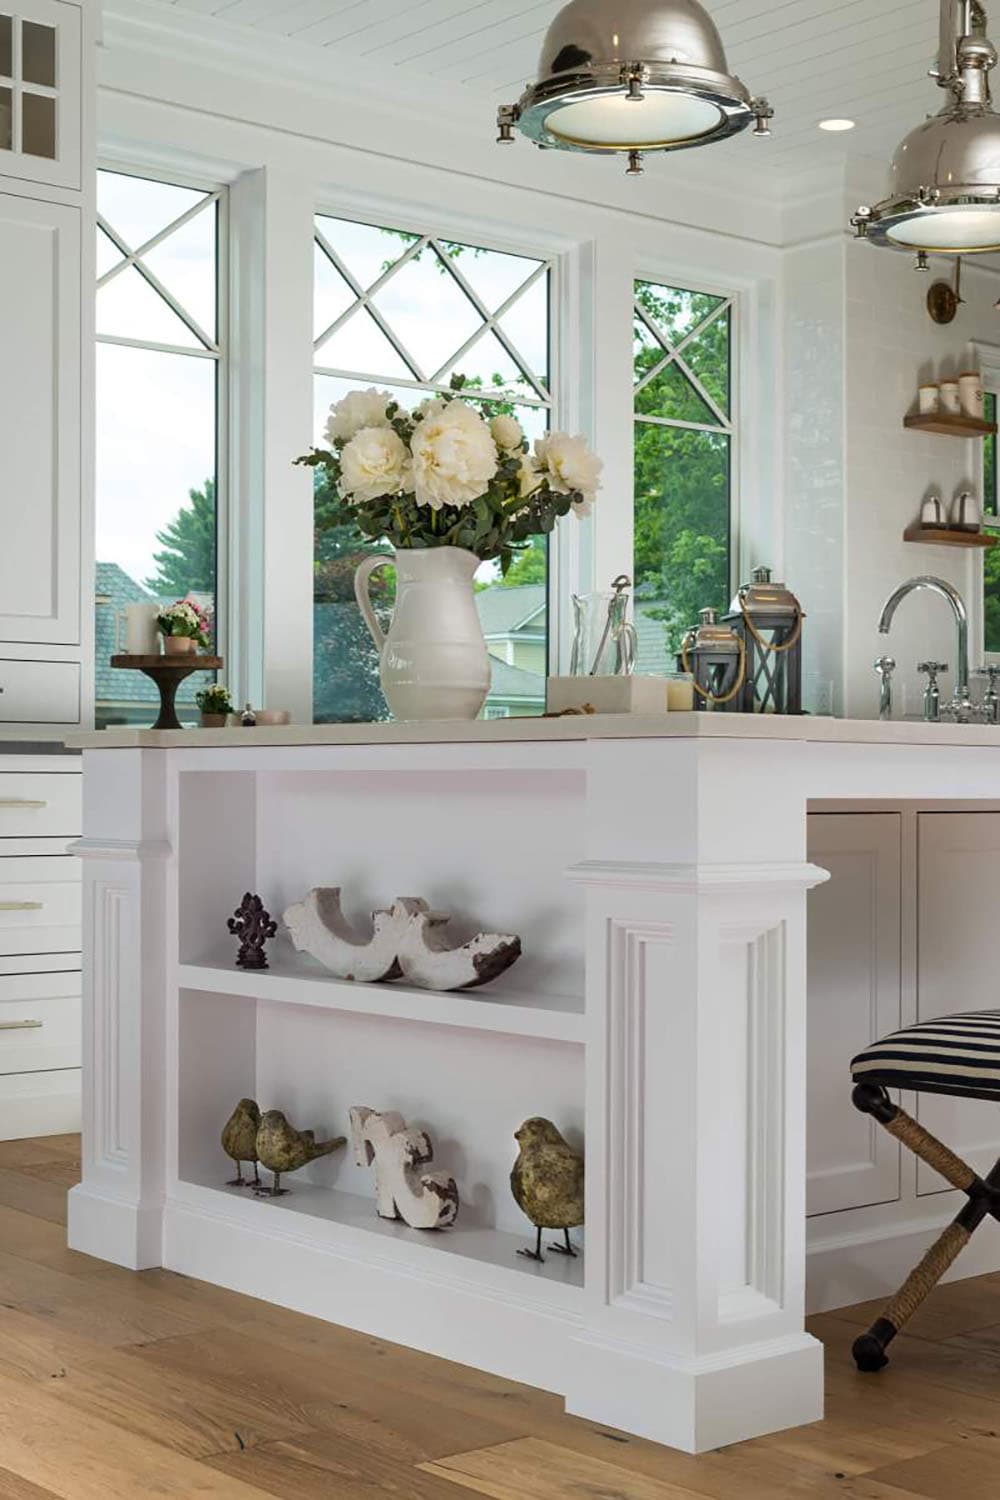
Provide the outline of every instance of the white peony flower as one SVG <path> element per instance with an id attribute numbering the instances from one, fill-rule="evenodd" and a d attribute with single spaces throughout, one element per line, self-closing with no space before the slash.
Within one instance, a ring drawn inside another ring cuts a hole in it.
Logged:
<path id="1" fill-rule="evenodd" d="M 485 492 L 498 467 L 496 447 L 485 422 L 480 415 L 465 403 L 456 400 L 444 404 L 441 408 L 426 411 L 414 430 L 411 440 L 413 460 L 413 486 L 417 503 L 438 510 L 444 505 L 465 506 Z"/>
<path id="2" fill-rule="evenodd" d="M 519 495 L 521 499 L 527 499 L 537 490 L 542 481 L 542 477 L 534 460 L 530 454 L 523 454 L 521 461 L 518 475 L 519 487 Z"/>
<path id="3" fill-rule="evenodd" d="M 592 501 L 601 483 L 600 476 L 604 464 L 591 450 L 582 436 L 571 436 L 565 433 L 553 432 L 535 440 L 535 458 L 554 492 L 565 494 L 578 491 L 586 500 Z"/>
<path id="4" fill-rule="evenodd" d="M 331 407 L 325 430 L 325 435 L 329 443 L 350 440 L 359 431 L 366 428 L 386 427 L 390 425 L 386 409 L 392 399 L 388 392 L 369 388 L 351 392 Z"/>
<path id="5" fill-rule="evenodd" d="M 512 453 L 521 448 L 524 435 L 520 423 L 512 416 L 505 414 L 498 414 L 490 421 L 490 431 L 498 449 L 506 453 Z"/>
<path id="6" fill-rule="evenodd" d="M 341 474 L 339 485 L 341 496 L 354 503 L 367 502 L 385 495 L 393 495 L 408 487 L 411 477 L 410 460 L 406 446 L 391 427 L 366 427 L 357 432 L 341 451 Z"/>

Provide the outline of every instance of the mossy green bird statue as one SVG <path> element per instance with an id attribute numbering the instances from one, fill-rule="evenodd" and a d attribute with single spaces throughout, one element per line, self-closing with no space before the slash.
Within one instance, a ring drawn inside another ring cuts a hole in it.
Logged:
<path id="1" fill-rule="evenodd" d="M 256 1137 L 256 1155 L 261 1164 L 274 1174 L 272 1187 L 257 1187 L 256 1196 L 279 1196 L 288 1191 L 280 1186 L 280 1178 L 283 1173 L 294 1171 L 346 1145 L 346 1137 L 342 1136 L 318 1143 L 312 1130 L 299 1131 L 292 1126 L 280 1110 L 269 1110 L 262 1115 Z"/>
<path id="2" fill-rule="evenodd" d="M 511 1190 L 518 1205 L 537 1229 L 535 1249 L 520 1249 L 517 1254 L 542 1262 L 541 1239 L 543 1229 L 562 1229 L 565 1244 L 551 1244 L 550 1249 L 571 1256 L 577 1255 L 569 1239 L 569 1229 L 584 1223 L 584 1157 L 569 1145 L 552 1122 L 540 1117 L 534 1117 L 525 1121 L 514 1134 L 520 1150 L 511 1172 Z"/>
<path id="3" fill-rule="evenodd" d="M 256 1139 L 262 1113 L 254 1099 L 243 1098 L 239 1102 L 224 1127 L 221 1136 L 222 1149 L 236 1164 L 237 1176 L 226 1184 L 241 1187 L 251 1185 L 249 1178 L 244 1178 L 241 1169 L 241 1162 L 252 1163 L 254 1170 L 253 1185 L 259 1186 L 260 1181 L 257 1163 Z"/>

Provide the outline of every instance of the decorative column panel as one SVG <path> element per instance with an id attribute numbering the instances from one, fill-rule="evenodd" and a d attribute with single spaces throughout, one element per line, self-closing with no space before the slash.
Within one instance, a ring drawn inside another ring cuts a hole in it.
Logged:
<path id="1" fill-rule="evenodd" d="M 134 1269 L 160 1265 L 163 1188 L 162 1090 L 165 1065 L 164 1006 L 166 967 L 164 929 L 166 861 L 171 851 L 164 835 L 164 756 L 161 752 L 115 750 L 84 754 L 84 835 L 73 848 L 83 859 L 83 1180 L 69 1195 L 68 1239 L 71 1247 Z"/>
<path id="2" fill-rule="evenodd" d="M 629 832 L 609 849 L 630 857 L 587 858 L 568 873 L 582 884 L 587 911 L 587 1256 L 584 1324 L 570 1361 L 566 1409 L 695 1452 L 815 1419 L 822 1414 L 822 1350 L 803 1330 L 805 1223 L 805 895 L 826 873 L 787 855 L 791 817 L 775 819 L 775 838 L 755 861 L 720 859 L 718 806 L 706 817 L 702 795 L 720 772 L 739 783 L 739 741 L 730 744 L 734 765 L 692 743 L 659 741 L 661 801 L 638 823 L 631 790 L 656 784 L 639 774 L 612 788 L 595 766 L 590 796 L 612 795 Z M 595 807 L 591 828 L 607 841 L 612 819 Z M 777 797 L 798 795 L 793 777 L 772 786 Z M 703 849 L 713 858 L 671 859 Z M 636 827 L 643 828 L 647 849 L 637 848 Z"/>

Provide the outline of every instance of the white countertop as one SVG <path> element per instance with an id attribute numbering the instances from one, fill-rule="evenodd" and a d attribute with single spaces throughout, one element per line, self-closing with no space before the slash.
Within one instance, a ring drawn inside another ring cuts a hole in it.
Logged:
<path id="1" fill-rule="evenodd" d="M 678 712 L 653 715 L 578 715 L 556 718 L 526 717 L 479 721 L 386 722 L 363 724 L 269 726 L 252 728 L 162 730 L 125 728 L 68 734 L 64 742 L 69 749 L 166 749 L 428 743 L 492 743 L 661 738 L 740 739 L 898 745 L 952 745 L 1000 749 L 1000 726 L 929 724 L 919 721 L 844 720 L 827 717 Z"/>

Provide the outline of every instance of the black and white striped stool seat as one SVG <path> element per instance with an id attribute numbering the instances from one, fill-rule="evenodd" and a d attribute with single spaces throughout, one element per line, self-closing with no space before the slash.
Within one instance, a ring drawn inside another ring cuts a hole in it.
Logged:
<path id="1" fill-rule="evenodd" d="M 1000 1010 L 962 1013 L 919 1023 L 896 1032 L 870 1045 L 854 1058 L 850 1067 L 854 1081 L 945 1094 L 1000 1100 Z"/>

